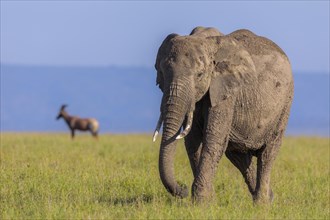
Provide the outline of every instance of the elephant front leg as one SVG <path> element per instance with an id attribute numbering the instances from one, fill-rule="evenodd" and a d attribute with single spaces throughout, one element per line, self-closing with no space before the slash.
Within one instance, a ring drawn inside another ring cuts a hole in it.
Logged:
<path id="1" fill-rule="evenodd" d="M 196 178 L 198 171 L 198 167 L 200 159 L 201 152 L 202 146 L 202 131 L 195 125 L 197 124 L 193 124 L 192 128 L 188 135 L 185 138 L 185 144 L 186 150 L 188 155 L 194 178 Z"/>
<path id="2" fill-rule="evenodd" d="M 198 169 L 198 173 L 193 183 L 192 191 L 193 199 L 198 202 L 204 201 L 210 199 L 214 193 L 213 184 L 213 180 L 215 176 L 218 163 L 221 157 L 225 151 L 228 143 L 230 128 L 232 121 L 232 109 L 228 106 L 224 105 L 222 109 L 216 108 L 217 109 L 210 108 L 208 119 L 206 125 L 206 129 L 204 138 L 203 143 L 203 147 L 200 160 Z"/>

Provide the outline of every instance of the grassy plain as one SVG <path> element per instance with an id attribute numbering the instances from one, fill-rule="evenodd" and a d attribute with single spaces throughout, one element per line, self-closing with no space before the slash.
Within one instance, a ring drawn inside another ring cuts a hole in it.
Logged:
<path id="1" fill-rule="evenodd" d="M 101 135 L 99 141 L 95 141 L 88 135 L 79 135 L 72 142 L 67 134 L 1 133 L 0 219 L 120 219 L 278 219 L 329 219 L 329 195 L 329 138 L 286 137 L 272 171 L 272 185 L 275 196 L 274 203 L 270 206 L 254 206 L 240 173 L 224 156 L 221 160 L 214 184 L 216 192 L 216 199 L 208 204 L 200 205 L 193 205 L 190 198 L 182 200 L 171 197 L 166 191 L 160 181 L 158 171 L 158 162 L 159 142 L 151 143 L 151 135 Z M 182 141 L 177 148 L 175 167 L 177 180 L 190 186 L 193 180 L 187 156 Z"/>

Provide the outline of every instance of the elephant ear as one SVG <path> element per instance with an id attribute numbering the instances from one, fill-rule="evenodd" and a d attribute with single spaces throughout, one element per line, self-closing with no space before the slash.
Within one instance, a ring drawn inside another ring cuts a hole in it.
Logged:
<path id="1" fill-rule="evenodd" d="M 164 78 L 160 68 L 160 64 L 162 60 L 166 57 L 169 52 L 170 46 L 171 45 L 170 41 L 177 36 L 179 35 L 173 33 L 169 35 L 168 35 L 162 43 L 158 51 L 155 66 L 155 68 L 157 72 L 156 85 L 159 85 L 159 88 L 163 91 L 164 84 L 163 79 Z"/>
<path id="2" fill-rule="evenodd" d="M 214 37 L 213 40 L 216 45 L 215 48 L 218 48 L 215 54 L 213 63 L 214 67 L 209 91 L 211 103 L 212 107 L 218 105 L 222 102 L 230 97 L 235 97 L 236 93 L 243 87 L 257 80 L 257 76 L 255 66 L 250 54 L 240 45 L 240 43 L 231 37 L 225 36 L 218 37 Z"/>

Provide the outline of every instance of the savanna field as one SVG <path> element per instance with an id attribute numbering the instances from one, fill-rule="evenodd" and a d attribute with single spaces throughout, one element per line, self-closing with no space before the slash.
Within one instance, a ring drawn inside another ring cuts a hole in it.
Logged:
<path id="1" fill-rule="evenodd" d="M 120 135 L 102 134 L 97 142 L 88 135 L 79 134 L 74 141 L 69 138 L 69 134 L 23 133 L 1 133 L 0 219 L 150 219 L 329 219 L 330 200 L 329 181 L 329 138 L 295 137 L 286 137 L 272 170 L 272 186 L 275 197 L 272 205 L 255 206 L 241 175 L 225 156 L 221 159 L 214 184 L 216 197 L 207 204 L 194 205 L 189 197 L 183 200 L 174 198 L 166 191 L 160 180 L 158 172 L 158 164 L 159 142 L 151 143 L 152 135 Z M 187 156 L 182 141 L 178 143 L 175 164 L 176 177 L 179 182 L 191 186 L 193 178 Z"/>

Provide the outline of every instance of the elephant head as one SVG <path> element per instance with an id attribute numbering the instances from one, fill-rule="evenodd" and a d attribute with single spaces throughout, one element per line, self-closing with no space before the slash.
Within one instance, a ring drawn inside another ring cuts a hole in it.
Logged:
<path id="1" fill-rule="evenodd" d="M 161 45 L 158 52 L 155 67 L 157 71 L 157 83 L 162 91 L 163 95 L 161 103 L 161 111 L 154 137 L 155 138 L 162 124 L 163 124 L 163 133 L 160 150 L 159 161 L 159 168 L 161 179 L 165 187 L 171 194 L 182 198 L 188 196 L 188 189 L 184 186 L 180 186 L 176 181 L 174 177 L 174 157 L 176 140 L 184 137 L 189 133 L 193 120 L 193 114 L 196 102 L 202 99 L 205 95 L 209 95 L 212 107 L 220 105 L 222 101 L 233 95 L 241 84 L 254 79 L 255 77 L 255 68 L 252 60 L 248 52 L 241 47 L 233 37 L 229 36 L 225 36 L 213 28 L 206 28 L 198 27 L 193 30 L 189 36 L 180 36 L 176 34 L 172 34 L 168 35 Z M 180 133 L 181 127 L 185 129 Z"/>

